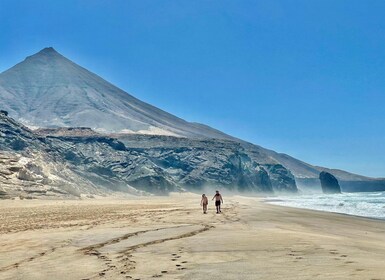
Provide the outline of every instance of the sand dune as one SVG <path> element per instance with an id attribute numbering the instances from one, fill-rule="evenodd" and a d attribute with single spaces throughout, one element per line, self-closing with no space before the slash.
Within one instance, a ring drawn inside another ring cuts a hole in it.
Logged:
<path id="1" fill-rule="evenodd" d="M 222 214 L 216 215 L 212 204 L 207 215 L 202 215 L 199 204 L 200 196 L 190 194 L 176 194 L 169 197 L 156 197 L 125 200 L 110 199 L 70 201 L 2 201 L 0 205 L 0 279 L 173 279 L 381 279 L 385 279 L 385 269 L 383 257 L 385 253 L 385 222 L 342 215 L 267 205 L 254 198 L 226 197 Z"/>

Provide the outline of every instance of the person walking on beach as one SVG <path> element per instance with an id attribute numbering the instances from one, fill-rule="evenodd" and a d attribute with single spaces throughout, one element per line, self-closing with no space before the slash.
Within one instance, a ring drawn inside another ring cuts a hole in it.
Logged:
<path id="1" fill-rule="evenodd" d="M 216 199 L 215 200 L 215 203 L 217 214 L 221 213 L 221 202 L 223 205 L 223 200 L 221 195 L 217 189 L 215 196 L 214 194 L 214 196 L 212 200 Z"/>
<path id="2" fill-rule="evenodd" d="M 201 205 L 202 207 L 203 205 L 203 213 L 206 214 L 207 214 L 208 199 L 206 195 L 204 194 L 202 194 Z"/>

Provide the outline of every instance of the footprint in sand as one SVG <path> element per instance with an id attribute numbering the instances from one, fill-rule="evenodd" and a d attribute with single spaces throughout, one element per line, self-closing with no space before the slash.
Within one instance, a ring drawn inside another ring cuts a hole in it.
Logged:
<path id="1" fill-rule="evenodd" d="M 182 261 L 183 262 L 180 262 L 184 264 L 188 262 L 186 261 Z"/>
<path id="2" fill-rule="evenodd" d="M 165 274 L 169 272 L 167 271 L 163 270 L 165 271 L 161 271 L 161 273 Z"/>

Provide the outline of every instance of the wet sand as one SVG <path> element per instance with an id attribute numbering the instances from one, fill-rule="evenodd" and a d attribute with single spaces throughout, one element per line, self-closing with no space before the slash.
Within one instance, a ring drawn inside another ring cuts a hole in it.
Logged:
<path id="1" fill-rule="evenodd" d="M 104 198 L 74 201 L 54 201 L 32 200 L 16 201 L 6 200 L 0 201 L 0 279 L 174 279 L 366 279 L 370 280 L 385 279 L 385 222 L 336 214 L 276 206 L 263 203 L 258 198 L 225 197 L 222 214 L 215 214 L 213 203 L 209 203 L 209 213 L 203 216 L 199 204 L 201 196 L 189 194 L 174 194 L 169 197 L 138 198 L 121 200 Z"/>

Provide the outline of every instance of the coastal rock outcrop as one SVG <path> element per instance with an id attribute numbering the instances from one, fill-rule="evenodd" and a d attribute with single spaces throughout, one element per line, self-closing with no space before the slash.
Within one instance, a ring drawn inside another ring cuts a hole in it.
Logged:
<path id="1" fill-rule="evenodd" d="M 330 173 L 323 171 L 322 171 L 319 176 L 323 193 L 331 194 L 334 193 L 341 193 L 341 189 L 337 179 Z"/>

